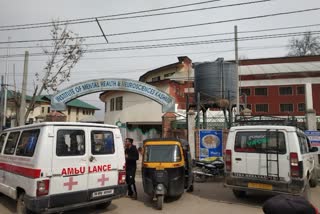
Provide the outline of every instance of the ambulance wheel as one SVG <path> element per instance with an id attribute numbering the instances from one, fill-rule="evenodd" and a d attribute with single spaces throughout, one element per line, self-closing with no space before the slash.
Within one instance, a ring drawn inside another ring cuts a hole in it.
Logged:
<path id="1" fill-rule="evenodd" d="M 302 195 L 306 200 L 310 201 L 311 197 L 311 191 L 310 186 L 308 181 L 305 187 L 304 192 L 303 191 Z"/>
<path id="2" fill-rule="evenodd" d="M 163 195 L 159 195 L 158 197 L 157 195 L 157 208 L 160 210 L 162 210 L 164 201 L 164 196 Z"/>
<path id="3" fill-rule="evenodd" d="M 99 209 L 104 209 L 108 208 L 111 204 L 112 201 L 109 201 L 104 203 L 98 204 L 95 206 Z"/>
<path id="4" fill-rule="evenodd" d="M 246 196 L 246 191 L 238 190 L 232 189 L 234 190 L 232 190 L 235 197 L 238 198 L 242 198 Z"/>
<path id="5" fill-rule="evenodd" d="M 27 208 L 25 204 L 24 197 L 25 197 L 25 193 L 20 193 L 19 197 L 18 198 L 17 205 L 16 210 L 17 208 L 17 214 L 30 214 L 33 213 L 29 210 Z"/>

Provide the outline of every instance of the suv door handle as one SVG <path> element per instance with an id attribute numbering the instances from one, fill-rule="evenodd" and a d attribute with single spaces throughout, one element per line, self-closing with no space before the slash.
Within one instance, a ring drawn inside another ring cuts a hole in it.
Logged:
<path id="1" fill-rule="evenodd" d="M 243 159 L 239 158 L 235 158 L 236 161 L 241 161 Z"/>

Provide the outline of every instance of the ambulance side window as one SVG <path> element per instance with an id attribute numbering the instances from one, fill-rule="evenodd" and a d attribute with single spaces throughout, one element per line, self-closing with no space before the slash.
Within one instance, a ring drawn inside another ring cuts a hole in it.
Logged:
<path id="1" fill-rule="evenodd" d="M 40 131 L 39 129 L 35 130 L 31 130 L 23 131 L 19 140 L 19 142 L 16 151 L 16 155 L 21 156 L 27 156 L 32 157 L 34 153 Z"/>
<path id="2" fill-rule="evenodd" d="M 95 155 L 104 154 L 114 154 L 115 151 L 114 146 L 114 137 L 112 132 L 110 131 L 92 131 L 91 134 L 91 153 Z"/>
<path id="3" fill-rule="evenodd" d="M 2 133 L 4 134 L 1 134 L 0 139 L 0 153 L 2 153 L 3 145 L 4 147 L 5 139 L 7 134 L 6 133 Z"/>
<path id="4" fill-rule="evenodd" d="M 9 134 L 5 148 L 4 153 L 5 154 L 14 154 L 15 150 L 18 140 L 20 132 L 13 132 Z"/>
<path id="5" fill-rule="evenodd" d="M 82 130 L 58 130 L 57 134 L 56 153 L 57 156 L 77 156 L 84 155 L 85 153 L 85 132 Z"/>

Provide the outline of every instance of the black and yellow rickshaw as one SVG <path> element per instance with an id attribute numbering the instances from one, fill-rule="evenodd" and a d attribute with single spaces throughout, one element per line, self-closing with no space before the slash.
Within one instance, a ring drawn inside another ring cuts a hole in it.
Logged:
<path id="1" fill-rule="evenodd" d="M 178 197 L 183 194 L 184 190 L 193 191 L 193 185 L 192 164 L 189 145 L 187 141 L 178 139 L 146 139 L 143 144 L 142 176 L 144 192 L 157 201 L 157 208 L 162 209 L 164 197 Z"/>

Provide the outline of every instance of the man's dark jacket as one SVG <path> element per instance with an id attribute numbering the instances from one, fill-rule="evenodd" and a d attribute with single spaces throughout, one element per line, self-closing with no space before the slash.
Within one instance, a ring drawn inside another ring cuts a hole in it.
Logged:
<path id="1" fill-rule="evenodd" d="M 125 154 L 129 155 L 128 156 L 126 159 L 126 169 L 128 170 L 132 169 L 136 169 L 136 161 L 139 160 L 139 154 L 137 149 L 136 146 L 132 145 L 130 148 L 126 148 L 125 150 Z"/>

